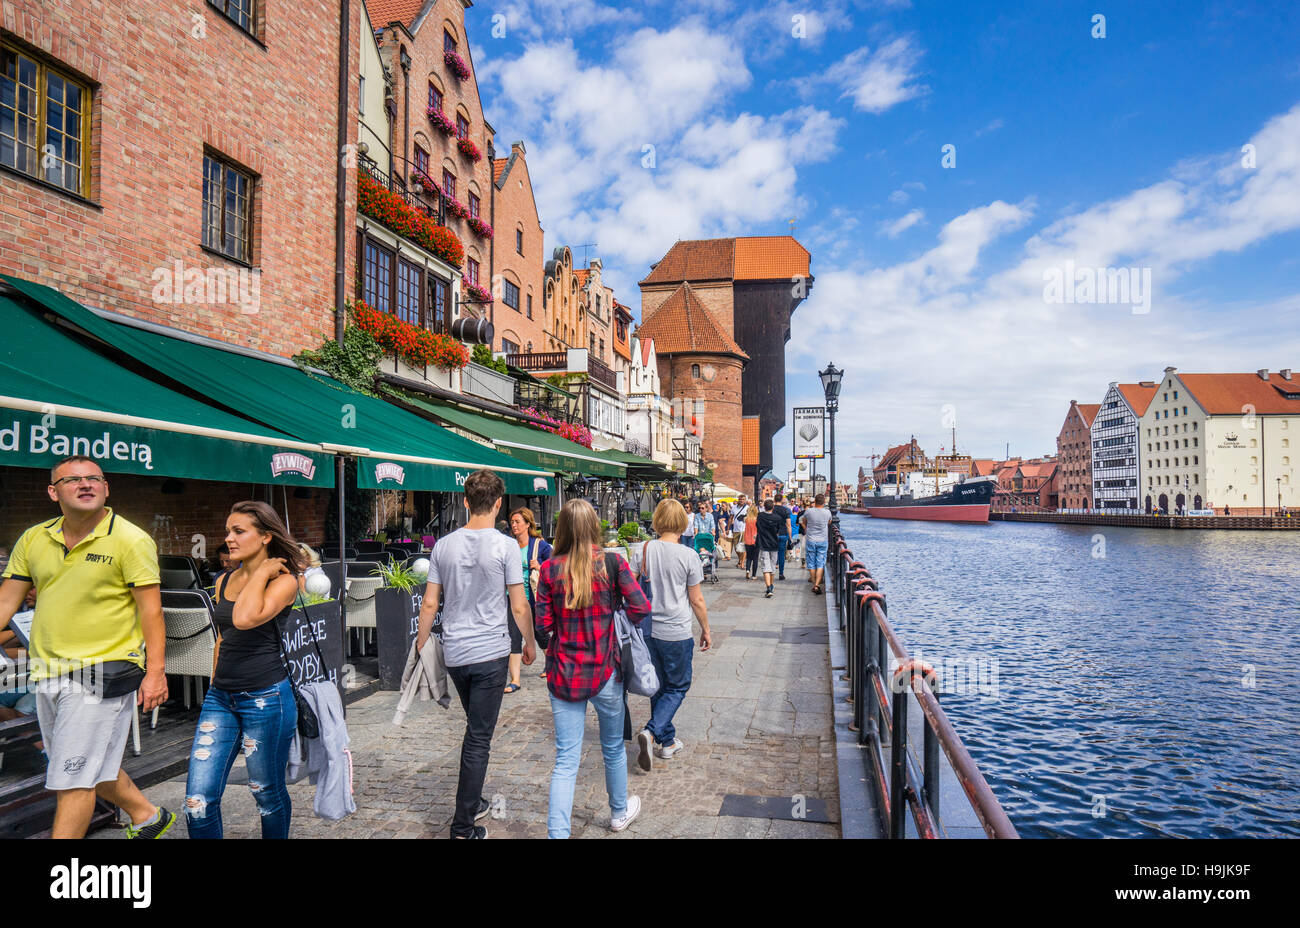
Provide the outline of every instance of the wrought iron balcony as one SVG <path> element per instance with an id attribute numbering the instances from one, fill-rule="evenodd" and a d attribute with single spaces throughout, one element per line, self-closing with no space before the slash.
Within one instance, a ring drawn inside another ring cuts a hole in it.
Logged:
<path id="1" fill-rule="evenodd" d="M 437 191 L 429 192 L 418 182 L 414 180 L 409 184 L 396 174 L 390 175 L 378 169 L 377 162 L 365 156 L 358 155 L 358 167 L 376 181 L 398 196 L 411 208 L 433 219 L 440 225 L 446 225 L 446 199 Z M 405 159 L 395 158 L 394 162 L 402 162 L 409 167 L 414 178 L 415 166 Z"/>

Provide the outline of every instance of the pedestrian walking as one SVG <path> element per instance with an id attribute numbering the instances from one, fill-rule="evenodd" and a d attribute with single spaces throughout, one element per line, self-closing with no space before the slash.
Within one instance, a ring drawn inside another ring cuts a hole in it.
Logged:
<path id="1" fill-rule="evenodd" d="M 428 581 L 420 612 L 416 648 L 420 652 L 432 632 L 441 601 L 443 658 L 466 715 L 466 728 L 462 741 L 455 811 L 451 827 L 452 838 L 486 839 L 486 827 L 474 824 L 491 809 L 482 793 L 490 756 L 490 749 L 507 680 L 510 649 L 509 617 L 513 617 L 523 637 L 521 664 L 532 665 L 535 655 L 533 623 L 524 587 L 521 557 L 517 543 L 494 528 L 505 490 L 504 481 L 490 470 L 478 470 L 465 480 L 463 503 L 469 515 L 467 524 L 439 540 L 431 553 Z"/>
<path id="2" fill-rule="evenodd" d="M 746 580 L 756 579 L 759 565 L 759 553 L 757 527 L 759 509 L 755 506 L 750 506 L 745 518 L 743 537 L 747 555 L 747 567 Z"/>
<path id="3" fill-rule="evenodd" d="M 535 592 L 540 578 L 540 565 L 551 556 L 552 546 L 542 537 L 533 513 L 529 507 L 520 507 L 511 513 L 509 522 L 511 533 L 519 546 L 525 592 L 531 612 L 536 613 Z M 504 691 L 507 695 L 516 692 L 521 688 L 522 647 L 523 639 L 518 626 L 511 619 L 508 624 L 510 635 L 509 680 Z M 544 640 L 537 638 L 538 645 L 543 649 L 547 646 Z"/>
<path id="4" fill-rule="evenodd" d="M 656 509 L 652 525 L 659 539 L 645 543 L 642 554 L 642 572 L 649 576 L 653 595 L 653 622 L 648 647 L 660 684 L 659 690 L 651 699 L 651 718 L 638 736 L 638 763 L 646 772 L 652 768 L 652 751 L 662 759 L 670 759 L 685 745 L 676 735 L 673 719 L 691 685 L 693 645 L 692 615 L 701 626 L 700 650 L 707 651 L 712 647 L 706 605 L 702 591 L 703 571 L 699 559 L 674 542 L 686 523 L 686 512 L 673 500 L 664 500 Z"/>
<path id="5" fill-rule="evenodd" d="M 775 504 L 772 499 L 764 500 L 764 511 L 759 513 L 757 519 L 757 537 L 759 550 L 760 568 L 763 573 L 766 587 L 765 598 L 771 598 L 773 594 L 774 579 L 778 566 L 778 545 L 784 544 L 782 528 L 788 523 L 788 519 L 783 519 L 775 513 Z"/>
<path id="6" fill-rule="evenodd" d="M 773 511 L 781 520 L 781 528 L 779 536 L 779 546 L 777 554 L 777 563 L 778 569 L 777 576 L 778 580 L 785 580 L 785 565 L 787 552 L 792 534 L 791 517 L 790 509 L 783 505 L 784 496 L 780 493 L 775 494 Z"/>
<path id="7" fill-rule="evenodd" d="M 291 825 L 291 801 L 286 782 L 286 769 L 298 715 L 295 694 L 288 676 L 280 636 L 300 590 L 299 579 L 308 564 L 302 550 L 272 507 L 263 501 L 236 502 L 226 521 L 226 545 L 238 567 L 219 577 L 214 593 L 214 616 L 218 630 L 212 679 L 204 699 L 194 733 L 186 786 L 185 812 L 189 838 L 218 839 L 223 837 L 221 802 L 236 754 L 242 749 L 264 839 L 287 839 Z"/>
<path id="8" fill-rule="evenodd" d="M 746 571 L 746 557 L 744 537 L 745 523 L 745 518 L 749 511 L 746 495 L 741 494 L 732 508 L 729 517 L 729 522 L 726 530 L 730 532 L 733 547 L 737 554 L 737 565 L 742 571 Z"/>
<path id="9" fill-rule="evenodd" d="M 806 563 L 812 574 L 813 593 L 819 595 L 823 593 L 824 571 L 829 544 L 829 526 L 831 519 L 831 512 L 825 508 L 825 496 L 819 493 L 814 499 L 814 507 L 804 511 L 803 518 L 806 533 L 805 548 L 807 555 Z"/>
<path id="10" fill-rule="evenodd" d="M 640 814 L 641 798 L 627 795 L 627 758 L 624 743 L 624 694 L 620 646 L 613 614 L 621 602 L 631 623 L 639 625 L 652 610 L 624 557 L 616 553 L 602 557 L 599 520 L 588 502 L 573 498 L 562 506 L 552 557 L 542 566 L 537 595 L 537 624 L 550 637 L 546 668 L 555 731 L 556 759 L 551 778 L 547 826 L 549 838 L 566 838 L 570 836 L 573 799 L 582 748 L 587 703 L 591 702 L 598 719 L 612 831 L 623 831 Z M 682 550 L 679 555 L 695 557 L 693 552 Z"/>
<path id="11" fill-rule="evenodd" d="M 38 593 L 29 644 L 29 682 L 36 692 L 36 713 L 48 762 L 45 785 L 57 795 L 52 838 L 83 838 L 88 830 L 97 795 L 122 809 L 130 817 L 127 838 L 160 838 L 175 823 L 176 814 L 150 803 L 120 766 L 137 704 L 149 713 L 169 696 L 165 675 L 165 634 L 156 546 L 148 534 L 107 507 L 109 484 L 95 460 L 79 455 L 64 458 L 52 467 L 47 496 L 60 507 L 61 516 L 26 529 L 13 548 L 0 584 L 0 630 L 4 629 L 32 590 Z"/>

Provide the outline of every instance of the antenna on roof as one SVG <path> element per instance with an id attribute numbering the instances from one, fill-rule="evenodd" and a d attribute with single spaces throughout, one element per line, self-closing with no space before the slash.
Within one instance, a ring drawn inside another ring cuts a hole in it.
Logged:
<path id="1" fill-rule="evenodd" d="M 589 257 L 589 248 L 598 247 L 598 243 L 590 243 L 577 246 L 575 246 L 584 249 L 584 264 L 588 267 L 590 266 Z"/>

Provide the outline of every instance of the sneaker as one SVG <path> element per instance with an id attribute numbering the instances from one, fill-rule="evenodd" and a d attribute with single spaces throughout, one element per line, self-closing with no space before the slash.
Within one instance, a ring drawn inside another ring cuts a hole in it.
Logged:
<path id="1" fill-rule="evenodd" d="M 474 817 L 475 821 L 481 820 L 484 817 L 490 813 L 491 806 L 488 800 L 481 798 L 479 807 Z"/>
<path id="2" fill-rule="evenodd" d="M 652 751 L 653 737 L 651 733 L 648 729 L 644 729 L 637 734 L 638 758 L 637 756 L 638 764 L 643 771 L 650 771 L 652 768 Z"/>
<path id="3" fill-rule="evenodd" d="M 142 826 L 127 825 L 125 831 L 128 839 L 158 839 L 164 836 L 176 821 L 176 815 L 163 807 L 158 807 L 158 817 L 156 821 Z"/>
<path id="4" fill-rule="evenodd" d="M 486 839 L 488 835 L 486 827 L 475 825 L 469 835 L 458 835 L 452 834 L 452 839 Z"/>
<path id="5" fill-rule="evenodd" d="M 684 748 L 684 744 L 680 739 L 674 738 L 671 744 L 661 745 L 656 748 L 657 755 L 662 759 L 669 759 Z"/>
<path id="6" fill-rule="evenodd" d="M 638 796 L 628 796 L 627 805 L 624 815 L 618 818 L 611 818 L 610 826 L 610 830 L 614 832 L 620 832 L 626 829 L 637 817 L 641 810 L 641 802 Z"/>
<path id="7" fill-rule="evenodd" d="M 764 596 L 769 599 L 773 597 L 773 587 L 769 585 L 766 590 Z"/>
<path id="8" fill-rule="evenodd" d="M 780 581 L 784 581 L 786 579 L 784 575 L 785 574 L 780 574 L 777 579 Z"/>

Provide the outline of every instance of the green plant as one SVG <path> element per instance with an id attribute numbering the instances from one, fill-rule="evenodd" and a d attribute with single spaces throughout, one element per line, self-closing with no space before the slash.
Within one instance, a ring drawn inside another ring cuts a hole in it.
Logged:
<path id="1" fill-rule="evenodd" d="M 374 378 L 378 363 L 384 352 L 383 346 L 369 333 L 356 326 L 346 326 L 342 344 L 332 339 L 325 340 L 318 349 L 303 351 L 293 357 L 294 362 L 302 369 L 313 367 L 323 371 L 336 380 L 359 392 L 375 397 Z"/>
<path id="2" fill-rule="evenodd" d="M 509 374 L 508 367 L 504 359 L 494 358 L 490 348 L 483 344 L 473 346 L 471 360 L 478 365 L 494 370 L 502 374 Z"/>
<path id="3" fill-rule="evenodd" d="M 400 563 L 394 562 L 387 564 L 380 564 L 371 572 L 383 578 L 385 587 L 399 589 L 408 592 L 412 591 L 424 585 L 426 579 L 412 569 Z"/>
<path id="4" fill-rule="evenodd" d="M 320 605 L 326 603 L 335 601 L 332 597 L 321 595 L 322 594 L 300 592 L 295 605 L 298 607 Z"/>
<path id="5" fill-rule="evenodd" d="M 627 522 L 618 527 L 618 536 L 621 542 L 625 545 L 635 542 L 641 541 L 643 537 L 641 525 L 635 522 Z"/>

